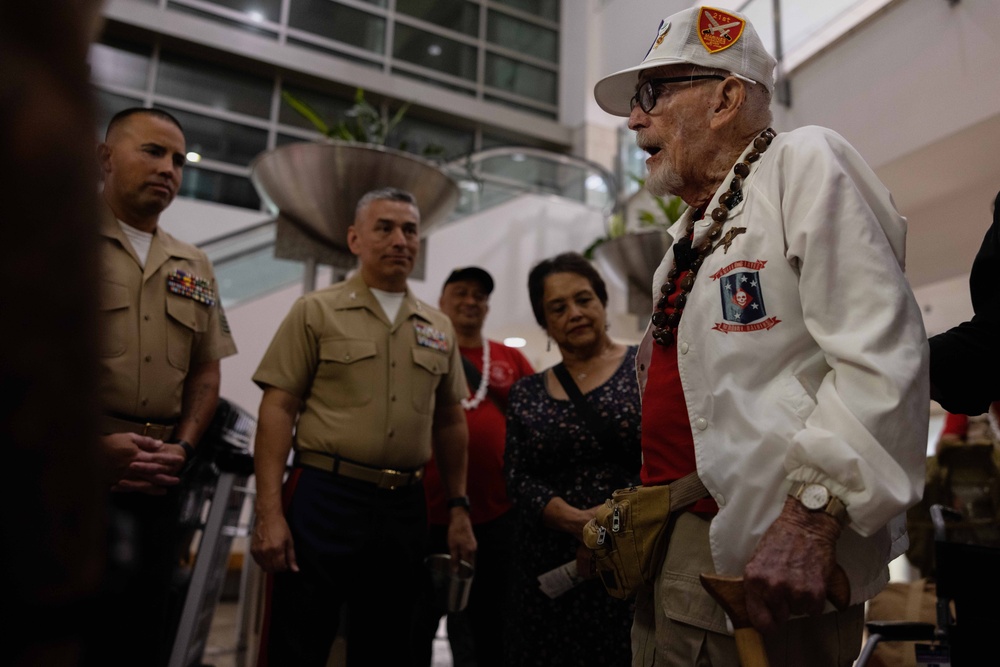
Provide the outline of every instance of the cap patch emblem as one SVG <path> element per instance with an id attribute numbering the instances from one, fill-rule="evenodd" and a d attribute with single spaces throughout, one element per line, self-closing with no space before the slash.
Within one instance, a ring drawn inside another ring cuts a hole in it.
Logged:
<path id="1" fill-rule="evenodd" d="M 657 35 L 643 59 L 644 61 L 653 50 L 659 47 L 663 42 L 670 28 L 670 23 L 664 19 L 660 22 L 657 32 Z"/>
<path id="2" fill-rule="evenodd" d="M 737 43 L 742 35 L 745 25 L 745 21 L 724 11 L 718 9 L 703 7 L 698 17 L 698 30 L 700 41 L 709 53 L 716 53 L 724 50 Z"/>

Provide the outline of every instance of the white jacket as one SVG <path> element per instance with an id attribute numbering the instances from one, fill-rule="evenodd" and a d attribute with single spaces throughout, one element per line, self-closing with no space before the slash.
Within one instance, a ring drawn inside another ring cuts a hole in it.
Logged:
<path id="1" fill-rule="evenodd" d="M 907 548 L 904 511 L 922 495 L 929 405 L 928 346 L 921 315 L 904 275 L 905 220 L 895 209 L 891 196 L 857 152 L 837 133 L 820 127 L 806 127 L 778 135 L 744 181 L 744 200 L 733 209 L 722 231 L 730 247 L 720 243 L 701 268 L 681 318 L 677 341 L 679 370 L 693 435 L 698 473 L 721 509 L 709 528 L 714 565 L 721 574 L 740 575 L 762 534 L 778 516 L 793 481 L 820 481 L 846 503 L 850 523 L 839 540 L 837 558 L 850 577 L 853 603 L 872 597 L 888 580 L 887 563 Z M 636 361 L 640 387 L 644 389 L 653 340 L 648 328 Z M 674 260 L 670 249 L 653 277 L 653 302 Z M 669 231 L 676 239 L 690 225 L 690 209 Z M 709 230 L 711 217 L 695 223 L 695 247 Z M 713 211 L 733 176 L 732 171 L 706 210 Z"/>

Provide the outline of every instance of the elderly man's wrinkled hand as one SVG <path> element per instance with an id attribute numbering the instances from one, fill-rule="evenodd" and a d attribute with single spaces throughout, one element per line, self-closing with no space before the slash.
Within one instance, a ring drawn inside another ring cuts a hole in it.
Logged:
<path id="1" fill-rule="evenodd" d="M 796 500 L 788 498 L 781 514 L 763 535 L 744 571 L 744 584 L 747 612 L 754 627 L 763 633 L 773 632 L 792 615 L 823 613 L 827 597 L 827 584 L 836 565 L 835 547 L 841 528 L 836 519 L 823 513 L 809 512 Z"/>

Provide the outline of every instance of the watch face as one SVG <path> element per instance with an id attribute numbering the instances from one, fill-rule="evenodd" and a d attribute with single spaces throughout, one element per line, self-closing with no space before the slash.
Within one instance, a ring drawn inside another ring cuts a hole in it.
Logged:
<path id="1" fill-rule="evenodd" d="M 830 492 L 822 484 L 807 484 L 802 490 L 800 494 L 800 500 L 805 507 L 811 510 L 816 510 L 823 509 L 830 501 Z"/>

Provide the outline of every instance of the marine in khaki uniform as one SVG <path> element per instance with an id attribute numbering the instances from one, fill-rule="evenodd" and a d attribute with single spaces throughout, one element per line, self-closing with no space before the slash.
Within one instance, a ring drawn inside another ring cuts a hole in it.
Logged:
<path id="1" fill-rule="evenodd" d="M 252 552 L 259 565 L 272 576 L 269 618 L 258 665 L 325 665 L 339 624 L 341 605 L 348 605 L 347 650 L 349 665 L 405 664 L 418 589 L 426 523 L 422 474 L 433 448 L 451 504 L 448 544 L 452 557 L 472 560 L 475 548 L 465 492 L 468 431 L 460 402 L 468 393 L 454 331 L 447 317 L 412 296 L 406 283 L 419 247 L 419 210 L 408 192 L 386 188 L 369 193 L 360 200 L 347 242 L 361 263 L 359 272 L 348 280 L 300 298 L 280 326 L 253 379 L 264 389 L 255 446 L 257 497 Z M 295 465 L 282 489 L 287 459 L 294 447 Z"/>
<path id="2" fill-rule="evenodd" d="M 181 555 L 178 494 L 171 490 L 214 415 L 219 396 L 220 359 L 237 352 L 220 303 L 211 264 L 203 251 L 178 240 L 157 227 L 160 213 L 171 203 L 180 186 L 185 158 L 185 140 L 179 123 L 171 115 L 152 109 L 129 109 L 114 116 L 99 151 L 104 178 L 103 198 L 106 205 L 99 232 L 100 317 L 99 398 L 102 407 L 101 440 L 106 457 L 111 494 L 112 559 L 109 569 L 106 627 L 116 628 L 101 664 L 165 664 L 173 637 L 168 615 L 171 578 Z"/>

